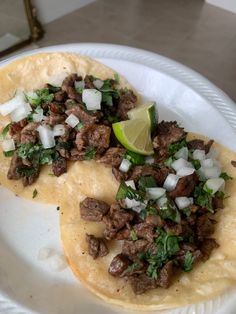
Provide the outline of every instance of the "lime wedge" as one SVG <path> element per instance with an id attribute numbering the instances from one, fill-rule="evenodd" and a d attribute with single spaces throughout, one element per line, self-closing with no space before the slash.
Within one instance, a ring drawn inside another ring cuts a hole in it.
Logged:
<path id="1" fill-rule="evenodd" d="M 128 114 L 129 119 L 133 120 L 134 119 L 141 119 L 147 121 L 152 132 L 157 126 L 157 122 L 155 106 L 155 102 L 153 102 L 148 104 L 142 105 L 129 111 Z"/>
<path id="2" fill-rule="evenodd" d="M 149 123 L 145 120 L 141 119 L 133 119 L 119 122 L 112 124 L 113 131 L 116 137 L 123 146 L 130 151 L 145 155 L 149 155 L 153 154 L 153 147 L 151 139 Z"/>

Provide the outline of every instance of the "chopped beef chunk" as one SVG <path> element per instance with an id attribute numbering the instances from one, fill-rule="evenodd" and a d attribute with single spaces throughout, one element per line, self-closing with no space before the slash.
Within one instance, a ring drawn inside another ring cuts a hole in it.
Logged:
<path id="1" fill-rule="evenodd" d="M 116 255 L 111 262 L 109 268 L 108 267 L 108 272 L 113 276 L 117 276 L 121 277 L 130 264 L 132 264 L 132 261 L 125 255 L 121 253 L 121 254 Z"/>
<path id="2" fill-rule="evenodd" d="M 167 288 L 170 286 L 172 277 L 173 277 L 174 269 L 173 263 L 174 262 L 170 261 L 166 263 L 160 271 L 157 280 L 157 285 L 161 287 L 166 289 Z"/>
<path id="3" fill-rule="evenodd" d="M 14 122 L 10 125 L 9 129 L 9 133 L 10 135 L 16 143 L 19 143 L 21 139 L 21 132 L 22 130 L 28 123 L 27 119 L 24 119 L 18 122 Z"/>
<path id="4" fill-rule="evenodd" d="M 196 213 L 200 208 L 200 206 L 194 204 L 190 206 L 191 213 Z"/>
<path id="5" fill-rule="evenodd" d="M 190 252 L 194 252 L 197 248 L 198 247 L 194 244 L 190 243 L 183 243 L 182 245 L 181 243 L 180 249 L 177 254 L 178 255 L 184 255 L 185 253 L 189 251 Z"/>
<path id="6" fill-rule="evenodd" d="M 54 100 L 58 102 L 64 102 L 66 100 L 67 96 L 67 95 L 66 91 L 60 90 L 54 94 Z"/>
<path id="7" fill-rule="evenodd" d="M 236 167 L 236 161 L 232 160 L 231 161 L 231 165 L 234 167 Z"/>
<path id="8" fill-rule="evenodd" d="M 67 117 L 68 116 L 71 114 L 75 115 L 82 123 L 87 124 L 94 124 L 94 123 L 99 121 L 98 116 L 98 115 L 86 112 L 82 106 L 83 105 L 76 105 L 78 106 L 74 106 L 70 109 L 66 110 Z"/>
<path id="9" fill-rule="evenodd" d="M 187 145 L 189 149 L 194 149 L 194 150 L 198 149 L 201 150 L 205 150 L 206 153 L 208 153 L 211 147 L 214 142 L 213 140 L 209 140 L 205 145 L 205 142 L 202 140 L 198 139 L 194 139 L 194 140 L 189 141 L 188 140 Z"/>
<path id="10" fill-rule="evenodd" d="M 93 258 L 94 259 L 105 256 L 109 253 L 108 249 L 103 239 L 99 238 L 98 238 L 93 235 L 86 234 L 86 240 L 88 244 L 88 248 L 89 256 L 90 254 Z"/>
<path id="11" fill-rule="evenodd" d="M 200 250 L 203 255 L 203 257 L 205 260 L 209 258 L 211 253 L 213 249 L 218 248 L 219 246 L 215 240 L 216 239 L 210 238 L 206 238 L 206 240 L 205 238 L 200 246 Z"/>
<path id="12" fill-rule="evenodd" d="M 122 253 L 129 256 L 131 255 L 135 255 L 135 254 L 143 252 L 147 246 L 149 242 L 147 240 L 143 239 L 139 239 L 135 241 L 127 241 L 127 240 L 123 242 L 122 251 Z"/>
<path id="13" fill-rule="evenodd" d="M 122 182 L 120 181 L 125 181 L 127 180 L 129 175 L 128 174 L 128 173 L 123 172 L 116 168 L 117 167 L 112 167 L 112 172 L 117 181 Z"/>
<path id="14" fill-rule="evenodd" d="M 197 175 L 195 171 L 193 174 L 180 178 L 174 190 L 168 193 L 170 198 L 174 199 L 177 197 L 189 197 L 193 192 L 199 180 Z"/>
<path id="15" fill-rule="evenodd" d="M 223 199 L 216 196 L 215 197 L 214 196 L 212 200 L 213 202 L 213 208 L 216 209 L 220 209 L 224 208 L 223 201 Z"/>
<path id="16" fill-rule="evenodd" d="M 127 112 L 136 106 L 137 98 L 137 97 L 133 92 L 132 90 L 127 90 L 129 91 L 121 91 L 120 94 L 120 98 L 118 102 L 118 106 L 117 113 L 119 117 L 123 120 L 127 120 L 128 118 Z"/>
<path id="17" fill-rule="evenodd" d="M 52 102 L 48 104 L 49 109 L 52 113 L 57 114 L 62 114 L 64 113 L 66 108 L 65 107 L 63 104 L 61 104 L 54 102 Z"/>
<path id="18" fill-rule="evenodd" d="M 88 125 L 83 127 L 77 134 L 75 143 L 79 152 L 84 150 L 85 148 L 89 146 L 93 147 L 97 149 L 97 153 L 102 153 L 106 149 L 109 147 L 110 140 L 111 128 L 107 126 L 103 125 L 99 125 L 93 124 L 92 125 Z"/>
<path id="19" fill-rule="evenodd" d="M 35 144 L 38 138 L 38 131 L 36 130 L 39 125 L 39 123 L 34 122 L 30 122 L 22 129 L 21 134 L 21 143 L 31 143 Z"/>
<path id="20" fill-rule="evenodd" d="M 115 238 L 117 232 L 121 229 L 129 222 L 133 219 L 134 215 L 131 211 L 127 211 L 121 208 L 119 204 L 117 203 L 111 205 L 110 210 L 107 215 L 103 217 L 103 222 L 105 223 L 106 227 L 104 231 L 104 237 L 108 240 Z"/>
<path id="21" fill-rule="evenodd" d="M 81 102 L 81 95 L 77 93 L 75 88 L 74 85 L 75 81 L 80 81 L 82 78 L 77 75 L 75 73 L 68 76 L 63 80 L 61 89 L 67 93 L 68 97 L 68 98 L 78 101 L 76 102 Z"/>
<path id="22" fill-rule="evenodd" d="M 130 231 L 130 229 L 129 229 L 125 227 L 126 228 L 124 228 L 120 230 L 116 233 L 115 238 L 117 240 L 131 240 Z"/>
<path id="23" fill-rule="evenodd" d="M 65 121 L 66 117 L 66 115 L 57 114 L 53 113 L 52 112 L 49 116 L 49 118 L 48 123 L 52 126 L 59 124 L 61 124 Z"/>
<path id="24" fill-rule="evenodd" d="M 77 148 L 72 148 L 70 152 L 70 156 L 69 159 L 73 161 L 79 160 L 80 161 L 84 160 L 85 158 L 85 152 L 79 152 Z"/>
<path id="25" fill-rule="evenodd" d="M 58 153 L 59 151 L 60 156 L 66 159 L 70 159 L 70 153 L 67 149 L 63 148 L 57 149 Z"/>
<path id="26" fill-rule="evenodd" d="M 152 242 L 155 236 L 155 230 L 154 226 L 146 223 L 140 223 L 135 225 L 134 224 L 133 228 L 139 238 L 143 238 L 150 242 Z"/>
<path id="27" fill-rule="evenodd" d="M 54 175 L 58 177 L 64 173 L 68 172 L 67 171 L 67 162 L 65 158 L 61 157 L 62 158 L 59 158 L 54 161 L 53 160 L 52 166 L 52 170 Z"/>
<path id="28" fill-rule="evenodd" d="M 163 167 L 159 169 L 153 168 L 152 166 L 148 165 L 144 165 L 142 166 L 135 166 L 131 172 L 131 174 L 129 178 L 131 180 L 138 181 L 138 179 L 142 176 L 152 176 L 154 177 L 156 181 L 158 186 L 163 186 L 163 184 L 169 172 L 169 169 L 165 167 Z"/>
<path id="29" fill-rule="evenodd" d="M 124 148 L 116 147 L 110 147 L 105 153 L 98 161 L 99 162 L 107 164 L 110 166 L 115 167 L 119 167 L 123 158 L 124 155 L 126 151 Z"/>
<path id="30" fill-rule="evenodd" d="M 16 152 L 15 152 L 11 160 L 10 166 L 7 174 L 7 178 L 10 180 L 18 180 L 22 177 L 21 176 L 18 172 L 17 169 L 23 166 L 23 164 L 22 159 L 18 156 Z"/>
<path id="31" fill-rule="evenodd" d="M 37 179 L 39 175 L 39 169 L 38 169 L 32 174 L 33 175 L 27 176 L 22 177 L 22 182 L 24 186 L 32 185 Z"/>
<path id="32" fill-rule="evenodd" d="M 145 274 L 141 274 L 139 275 L 135 275 L 128 277 L 128 281 L 129 281 L 133 290 L 135 294 L 139 295 L 144 293 L 149 290 L 152 289 L 156 288 L 157 286 L 156 280 L 149 277 Z"/>
<path id="33" fill-rule="evenodd" d="M 156 215 L 152 214 L 154 215 L 149 215 L 145 218 L 145 222 L 148 224 L 150 224 L 157 227 L 163 227 L 164 223 L 160 216 Z"/>
<path id="34" fill-rule="evenodd" d="M 183 232 L 182 225 L 177 223 L 175 223 L 171 221 L 166 221 L 164 225 L 164 228 L 167 233 L 173 235 L 179 235 Z"/>
<path id="35" fill-rule="evenodd" d="M 206 214 L 199 217 L 198 217 L 197 221 L 197 225 L 196 232 L 200 240 L 206 238 L 210 236 L 214 233 L 215 228 L 214 227 L 215 222 L 214 220 L 209 218 L 210 217 Z"/>
<path id="36" fill-rule="evenodd" d="M 65 131 L 65 133 L 61 136 L 59 138 L 59 142 L 68 142 L 70 140 L 72 131 L 72 127 L 66 124 L 67 123 L 62 123 L 64 127 Z"/>
<path id="37" fill-rule="evenodd" d="M 179 141 L 185 138 L 186 137 L 186 133 L 183 128 L 179 127 L 176 121 L 167 122 L 163 121 L 159 123 L 157 131 L 157 135 L 154 137 L 153 142 L 154 149 L 158 151 L 160 157 L 166 155 L 166 151 L 169 145 Z"/>
<path id="38" fill-rule="evenodd" d="M 93 83 L 93 76 L 87 75 L 86 75 L 84 79 L 85 87 L 87 89 L 95 89 L 95 87 Z"/>
<path id="39" fill-rule="evenodd" d="M 87 197 L 81 202 L 80 203 L 80 214 L 82 219 L 89 221 L 101 221 L 104 215 L 106 215 L 109 210 L 110 206 L 106 203 L 102 201 Z"/>

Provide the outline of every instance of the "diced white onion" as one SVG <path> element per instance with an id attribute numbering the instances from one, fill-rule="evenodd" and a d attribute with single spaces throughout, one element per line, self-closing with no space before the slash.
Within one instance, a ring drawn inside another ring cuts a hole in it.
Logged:
<path id="1" fill-rule="evenodd" d="M 8 101 L 1 105 L 0 106 L 0 114 L 4 116 L 5 116 L 11 113 L 18 108 L 24 106 L 22 105 L 26 104 L 24 93 L 21 91 L 17 91 L 14 97 Z"/>
<path id="2" fill-rule="evenodd" d="M 103 81 L 99 79 L 93 81 L 94 86 L 98 89 L 102 88 L 103 84 L 104 86 L 104 81 Z"/>
<path id="3" fill-rule="evenodd" d="M 68 75 L 68 73 L 62 72 L 62 73 L 54 75 L 53 75 L 49 78 L 48 78 L 47 82 L 52 85 L 55 86 L 61 86 L 63 81 Z"/>
<path id="4" fill-rule="evenodd" d="M 32 109 L 29 103 L 25 103 L 20 107 L 19 107 L 12 112 L 11 112 L 10 116 L 12 121 L 17 122 L 18 122 L 23 119 L 25 118 L 31 113 Z"/>
<path id="5" fill-rule="evenodd" d="M 10 151 L 15 150 L 15 144 L 13 139 L 5 139 L 7 140 L 3 140 L 2 143 L 2 147 L 4 152 L 6 152 Z"/>
<path id="6" fill-rule="evenodd" d="M 45 260 L 49 258 L 54 254 L 54 250 L 50 248 L 44 247 L 45 248 L 41 248 L 38 253 L 38 260 L 42 260 L 41 261 Z"/>
<path id="7" fill-rule="evenodd" d="M 132 165 L 132 164 L 129 160 L 125 159 L 123 159 L 120 165 L 119 170 L 126 173 L 127 171 L 128 173 L 128 171 Z"/>
<path id="8" fill-rule="evenodd" d="M 145 158 L 145 164 L 150 164 L 154 163 L 155 160 L 153 156 L 149 156 Z"/>
<path id="9" fill-rule="evenodd" d="M 213 159 L 209 158 L 208 159 L 202 160 L 200 162 L 201 166 L 204 167 L 212 167 L 214 164 Z"/>
<path id="10" fill-rule="evenodd" d="M 177 171 L 177 176 L 182 177 L 183 177 L 193 174 L 195 170 L 194 168 L 184 167 L 180 169 Z"/>
<path id="11" fill-rule="evenodd" d="M 193 200 L 192 198 L 184 197 L 177 197 L 176 199 L 175 197 L 175 202 L 179 209 L 183 209 L 188 207 L 189 206 L 193 204 Z"/>
<path id="12" fill-rule="evenodd" d="M 180 150 L 175 153 L 174 157 L 177 159 L 182 158 L 186 160 L 188 160 L 188 148 L 186 147 L 182 147 Z"/>
<path id="13" fill-rule="evenodd" d="M 221 173 L 221 169 L 217 166 L 212 166 L 214 167 L 202 167 L 199 169 L 199 173 L 201 177 L 201 178 L 206 179 L 217 178 L 219 177 Z"/>
<path id="14" fill-rule="evenodd" d="M 163 186 L 167 191 L 171 191 L 174 190 L 178 182 L 179 178 L 180 177 L 174 174 L 170 173 L 166 178 L 164 183 Z"/>
<path id="15" fill-rule="evenodd" d="M 225 182 L 223 178 L 214 178 L 212 179 L 208 179 L 205 184 L 206 184 L 207 187 L 212 190 L 212 194 L 214 194 L 218 191 L 223 190 L 225 185 Z"/>
<path id="16" fill-rule="evenodd" d="M 65 121 L 67 124 L 73 128 L 79 123 L 80 123 L 80 121 L 74 114 L 70 114 Z"/>
<path id="17" fill-rule="evenodd" d="M 150 188 L 146 188 L 146 197 L 149 199 L 155 200 L 158 199 L 163 196 L 166 192 L 167 191 L 163 188 L 157 187 L 152 187 Z"/>
<path id="18" fill-rule="evenodd" d="M 176 172 L 181 169 L 184 168 L 188 167 L 189 168 L 194 168 L 192 164 L 186 160 L 182 158 L 180 158 L 176 160 L 171 164 L 171 166 Z"/>
<path id="19" fill-rule="evenodd" d="M 24 94 L 32 98 L 37 99 L 38 97 L 39 96 L 35 93 L 37 92 L 31 91 L 27 92 Z"/>
<path id="20" fill-rule="evenodd" d="M 209 151 L 206 155 L 207 158 L 212 158 L 213 159 L 218 157 L 219 156 L 219 152 L 216 148 L 212 147 L 211 147 Z"/>
<path id="21" fill-rule="evenodd" d="M 34 122 L 40 122 L 44 120 L 45 120 L 46 117 L 45 117 L 43 113 L 44 113 L 42 108 L 37 108 L 36 111 L 36 113 L 33 113 L 32 118 Z"/>
<path id="22" fill-rule="evenodd" d="M 194 150 L 192 155 L 194 160 L 202 160 L 206 158 L 205 150 L 195 149 L 197 150 Z"/>
<path id="23" fill-rule="evenodd" d="M 134 199 L 125 198 L 124 201 L 127 208 L 134 208 L 139 207 L 141 203 L 138 201 L 137 201 Z"/>
<path id="24" fill-rule="evenodd" d="M 82 93 L 82 100 L 85 104 L 88 110 L 100 110 L 101 108 L 102 93 L 96 89 L 84 89 Z"/>
<path id="25" fill-rule="evenodd" d="M 51 129 L 48 128 L 50 127 L 40 125 L 37 129 L 38 133 L 39 131 L 39 136 L 43 146 L 45 149 L 50 148 L 55 146 L 55 142 L 53 133 Z"/>
<path id="26" fill-rule="evenodd" d="M 164 196 L 160 198 L 157 200 L 157 203 L 160 208 L 164 206 L 166 203 L 167 205 L 168 200 L 166 196 Z"/>
<path id="27" fill-rule="evenodd" d="M 49 260 L 50 266 L 52 270 L 56 271 L 60 271 L 64 270 L 67 266 L 67 264 L 64 256 L 60 254 L 54 254 Z"/>
<path id="28" fill-rule="evenodd" d="M 76 89 L 77 88 L 82 88 L 82 90 L 85 86 L 85 82 L 83 81 L 75 81 L 74 85 Z"/>
<path id="29" fill-rule="evenodd" d="M 133 180 L 129 180 L 125 181 L 125 183 L 126 185 L 132 187 L 130 188 L 136 189 L 135 184 Z"/>
<path id="30" fill-rule="evenodd" d="M 55 125 L 53 128 L 53 133 L 54 137 L 57 136 L 63 136 L 65 133 L 65 126 L 62 124 L 57 124 L 59 125 Z"/>

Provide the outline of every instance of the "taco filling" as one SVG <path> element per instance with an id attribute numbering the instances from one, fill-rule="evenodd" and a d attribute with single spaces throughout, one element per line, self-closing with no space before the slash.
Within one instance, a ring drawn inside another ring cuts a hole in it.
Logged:
<path id="1" fill-rule="evenodd" d="M 225 181 L 232 178 L 221 170 L 221 166 L 214 156 L 215 152 L 211 148 L 212 140 L 206 143 L 202 140 L 197 139 L 186 141 L 187 133 L 174 122 L 162 122 L 158 126 L 153 141 L 155 152 L 153 160 L 149 158 L 138 165 L 130 158 L 132 165 L 128 172 L 124 172 L 126 180 L 121 182 L 116 196 L 116 202 L 110 206 L 102 201 L 87 197 L 80 204 L 80 215 L 83 220 L 102 222 L 105 227 L 101 238 L 96 237 L 92 234 L 86 234 L 86 239 L 88 246 L 88 252 L 95 260 L 108 254 L 107 242 L 114 240 L 122 242 L 122 249 L 112 260 L 108 268 L 109 275 L 116 277 L 123 277 L 127 279 L 135 294 L 141 294 L 147 291 L 158 287 L 167 288 L 176 280 L 181 271 L 190 272 L 198 262 L 207 260 L 214 249 L 218 247 L 218 243 L 212 236 L 215 224 L 214 215 L 218 210 L 223 208 L 224 191 Z M 121 165 L 120 151 L 111 150 L 103 156 L 102 162 L 113 165 L 115 160 L 117 168 Z"/>

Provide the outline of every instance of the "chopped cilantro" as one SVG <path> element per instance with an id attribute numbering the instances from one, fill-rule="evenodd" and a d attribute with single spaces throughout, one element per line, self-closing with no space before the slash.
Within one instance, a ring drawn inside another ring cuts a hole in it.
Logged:
<path id="1" fill-rule="evenodd" d="M 36 197 L 38 193 L 37 189 L 34 189 L 32 194 L 32 198 L 35 198 Z"/>
<path id="2" fill-rule="evenodd" d="M 201 164 L 199 160 L 191 160 L 191 162 L 195 169 L 198 170 L 201 166 Z"/>
<path id="3" fill-rule="evenodd" d="M 12 123 L 10 123 L 6 125 L 2 130 L 2 131 L 0 135 L 0 140 L 4 140 L 6 136 L 9 131 L 10 127 Z"/>
<path id="4" fill-rule="evenodd" d="M 194 194 L 194 198 L 195 202 L 194 203 L 198 205 L 207 209 L 212 213 L 214 213 L 212 201 L 212 196 L 209 190 L 203 188 L 204 186 L 204 182 L 203 182 L 198 185 L 200 186 L 195 187 Z"/>
<path id="5" fill-rule="evenodd" d="M 83 122 L 79 122 L 75 127 L 74 129 L 77 131 L 79 131 L 84 125 L 84 123 Z"/>
<path id="6" fill-rule="evenodd" d="M 157 208 L 156 208 L 152 206 L 148 206 L 146 209 L 147 216 L 152 215 L 157 215 L 158 213 L 157 212 Z"/>
<path id="7" fill-rule="evenodd" d="M 224 199 L 225 197 L 225 193 L 222 191 L 217 191 L 215 194 L 215 196 L 221 199 Z"/>
<path id="8" fill-rule="evenodd" d="M 119 98 L 119 91 L 114 88 L 114 84 L 118 83 L 116 82 L 118 81 L 111 79 L 104 80 L 104 83 L 100 90 L 102 93 L 102 102 L 109 106 L 113 106 L 113 100 Z"/>
<path id="9" fill-rule="evenodd" d="M 79 87 L 75 88 L 75 89 L 78 94 L 82 94 L 84 88 L 82 87 Z"/>
<path id="10" fill-rule="evenodd" d="M 14 150 L 10 150 L 12 151 L 3 152 L 5 157 L 12 157 L 14 154 Z"/>
<path id="11" fill-rule="evenodd" d="M 117 72 L 116 74 L 115 72 L 114 77 L 115 83 L 118 84 L 120 83 L 120 78 Z"/>
<path id="12" fill-rule="evenodd" d="M 157 186 L 155 178 L 152 176 L 142 176 L 139 178 L 138 185 L 140 189 L 143 189 L 152 187 L 156 187 Z"/>
<path id="13" fill-rule="evenodd" d="M 88 146 L 87 148 L 86 146 L 85 155 L 85 160 L 90 160 L 94 158 L 96 154 L 96 148 L 92 146 Z"/>
<path id="14" fill-rule="evenodd" d="M 206 193 L 212 195 L 213 194 L 213 190 L 209 188 L 206 184 L 204 184 L 203 189 Z"/>
<path id="15" fill-rule="evenodd" d="M 138 240 L 138 236 L 135 230 L 133 228 L 130 232 L 131 239 L 134 241 Z"/>
<path id="16" fill-rule="evenodd" d="M 187 207 L 180 210 L 188 217 L 191 215 L 191 208 L 189 207 Z"/>
<path id="17" fill-rule="evenodd" d="M 17 168 L 17 172 L 23 177 L 29 177 L 37 173 L 37 169 L 33 167 L 32 167 L 24 166 L 26 167 L 21 167 Z"/>
<path id="18" fill-rule="evenodd" d="M 59 91 L 60 89 L 60 87 L 54 86 L 48 83 L 47 84 L 47 88 L 48 88 L 50 93 L 55 93 Z"/>
<path id="19" fill-rule="evenodd" d="M 33 106 L 39 106 L 44 103 L 48 103 L 52 101 L 54 98 L 54 94 L 50 92 L 49 88 L 44 88 L 42 89 L 36 90 L 35 92 L 38 97 L 36 98 L 29 96 L 25 94 L 25 97 L 27 101 L 28 102 Z"/>
<path id="20" fill-rule="evenodd" d="M 125 182 L 121 182 L 120 186 L 119 187 L 118 191 L 116 195 L 116 200 L 125 199 L 125 198 L 134 199 L 137 201 L 142 201 L 143 199 L 142 194 L 141 196 L 141 191 L 138 191 L 129 186 L 126 185 Z"/>
<path id="21" fill-rule="evenodd" d="M 71 143 L 69 142 L 58 142 L 56 146 L 56 149 L 61 149 L 62 148 L 66 150 L 69 150 L 71 147 Z"/>
<path id="22" fill-rule="evenodd" d="M 164 165 L 169 168 L 171 168 L 171 164 L 173 163 L 174 159 L 173 157 L 169 157 L 169 158 L 165 160 Z"/>
<path id="23" fill-rule="evenodd" d="M 181 140 L 183 141 L 180 141 L 176 143 L 170 144 L 168 147 L 168 152 L 171 156 L 173 155 L 183 147 L 186 147 L 187 145 L 186 140 Z"/>
<path id="24" fill-rule="evenodd" d="M 220 178 L 222 178 L 226 181 L 234 179 L 225 172 L 223 172 L 220 174 Z"/>
<path id="25" fill-rule="evenodd" d="M 191 252 L 189 251 L 187 251 L 184 256 L 184 263 L 183 268 L 185 272 L 188 272 L 192 270 L 192 266 L 193 264 L 194 258 Z"/>
<path id="26" fill-rule="evenodd" d="M 140 154 L 129 151 L 127 151 L 124 157 L 124 158 L 129 160 L 132 164 L 137 165 L 143 165 L 145 162 L 145 156 Z"/>
<path id="27" fill-rule="evenodd" d="M 173 221 L 179 224 L 181 219 L 180 214 L 176 206 L 172 200 L 168 199 L 166 200 L 168 201 L 161 206 L 160 207 L 160 215 L 162 219 L 168 219 Z"/>

